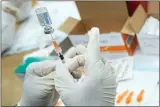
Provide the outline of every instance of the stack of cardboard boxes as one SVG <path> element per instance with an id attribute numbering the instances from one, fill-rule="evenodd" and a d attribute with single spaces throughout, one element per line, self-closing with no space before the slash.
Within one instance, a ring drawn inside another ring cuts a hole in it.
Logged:
<path id="1" fill-rule="evenodd" d="M 133 55 L 137 45 L 137 38 L 136 34 L 140 31 L 147 17 L 147 13 L 146 13 L 141 5 L 140 4 L 134 13 L 130 18 L 129 16 L 126 3 L 125 1 L 121 1 L 117 2 L 111 1 L 107 2 L 103 1 L 98 2 L 96 1 L 76 1 L 76 4 L 81 17 L 81 20 L 76 19 L 72 17 L 70 17 L 61 25 L 59 29 L 69 34 L 71 36 L 75 36 L 74 39 L 75 39 L 77 34 L 77 40 L 82 39 L 86 39 L 85 34 L 93 27 L 97 27 L 100 29 L 100 33 L 104 35 L 103 39 L 109 40 L 110 36 L 105 35 L 105 33 L 118 32 L 122 34 L 116 39 L 116 45 L 112 44 L 113 45 L 108 45 L 108 43 L 101 45 L 100 48 L 101 52 L 111 53 L 111 54 L 124 52 L 131 56 Z M 148 5 L 149 10 L 148 13 L 149 15 L 153 15 L 157 17 L 159 17 L 159 10 L 157 13 L 157 8 L 159 8 L 159 2 L 149 2 Z M 154 6 L 155 7 L 156 6 L 156 9 L 150 8 Z M 79 38 L 78 34 L 79 35 L 84 36 L 80 38 Z M 123 44 L 122 45 L 121 40 L 123 40 Z M 138 44 L 141 44 L 141 40 L 140 43 Z"/>
<path id="2" fill-rule="evenodd" d="M 151 55 L 159 55 L 159 35 L 151 34 L 140 33 L 141 29 L 143 26 L 145 22 L 149 16 L 153 16 L 155 18 L 159 19 L 159 6 L 160 2 L 153 1 L 149 1 L 148 4 L 148 12 L 146 13 L 144 9 L 141 5 L 139 5 L 133 15 L 130 19 L 129 22 L 130 20 L 130 25 L 134 32 L 136 33 L 137 37 L 141 52 L 144 54 Z M 152 27 L 153 26 L 148 26 L 148 27 Z M 155 23 L 151 24 L 153 25 Z M 151 29 L 153 28 L 149 28 Z"/>
<path id="3" fill-rule="evenodd" d="M 126 53 L 130 54 L 128 55 L 133 55 L 135 49 L 137 44 L 137 39 L 135 35 L 135 32 L 132 32 L 132 30 L 128 25 L 129 16 L 126 3 L 125 1 L 120 1 L 116 2 L 112 1 L 107 2 L 103 1 L 98 2 L 96 1 L 89 1 L 85 2 L 81 1 L 76 1 L 76 4 L 81 17 L 81 20 L 80 20 L 70 17 L 61 25 L 59 29 L 69 34 L 70 35 L 74 35 L 74 36 L 79 35 L 83 35 L 87 33 L 92 27 L 97 27 L 100 29 L 100 33 L 103 34 L 104 38 L 106 38 L 107 39 L 111 37 L 104 34 L 106 33 L 110 33 L 115 32 L 122 33 L 117 38 L 116 45 L 113 44 L 108 46 L 106 42 L 106 46 L 103 42 L 103 46 L 100 46 L 101 53 L 102 52 L 117 53 L 121 52 Z M 123 44 L 120 42 L 123 41 Z M 79 39 L 78 36 L 77 37 L 77 39 Z"/>

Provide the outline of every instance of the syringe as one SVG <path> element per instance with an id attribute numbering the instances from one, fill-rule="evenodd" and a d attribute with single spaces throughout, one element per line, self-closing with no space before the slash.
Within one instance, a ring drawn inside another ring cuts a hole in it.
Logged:
<path id="1" fill-rule="evenodd" d="M 64 57 L 62 53 L 62 49 L 60 47 L 57 43 L 52 35 L 54 31 L 54 30 L 51 25 L 52 25 L 52 22 L 47 9 L 46 7 L 40 7 L 42 8 L 37 8 L 36 11 L 37 16 L 40 24 L 43 28 L 44 26 L 44 33 L 46 34 L 50 34 L 53 41 L 53 44 L 55 48 L 55 51 L 59 57 L 62 61 L 64 64 L 65 60 L 64 62 Z"/>
<path id="2" fill-rule="evenodd" d="M 62 63 L 65 63 L 64 56 L 63 56 L 61 47 L 59 46 L 55 40 L 53 42 L 54 48 L 55 46 L 55 51 L 59 57 L 62 61 Z"/>

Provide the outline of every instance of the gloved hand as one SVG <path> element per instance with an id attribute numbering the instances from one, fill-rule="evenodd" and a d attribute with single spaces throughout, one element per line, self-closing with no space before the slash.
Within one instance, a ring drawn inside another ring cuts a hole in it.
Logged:
<path id="1" fill-rule="evenodd" d="M 30 64 L 27 68 L 24 81 L 23 86 L 22 96 L 20 101 L 17 106 L 51 106 L 55 105 L 59 98 L 59 96 L 57 92 L 54 87 L 55 87 L 54 84 L 55 84 L 54 81 L 55 72 L 53 72 L 55 69 L 56 62 L 47 60 L 49 61 L 38 62 Z"/>
<path id="2" fill-rule="evenodd" d="M 73 81 L 73 77 L 70 74 L 68 69 L 65 65 L 60 62 L 57 64 L 56 68 L 56 72 L 55 83 L 56 89 L 60 95 L 63 102 L 65 106 L 114 106 L 115 102 L 116 91 L 117 85 L 116 81 L 116 77 L 115 73 L 113 69 L 109 64 L 110 63 L 106 62 L 106 67 L 100 56 L 99 41 L 99 37 L 98 39 L 99 33 L 99 29 L 97 28 L 92 28 L 91 31 L 88 32 L 89 37 L 89 41 L 87 49 L 86 63 L 85 67 L 86 66 L 87 73 L 88 73 L 81 82 L 82 83 L 76 83 Z"/>
<path id="3" fill-rule="evenodd" d="M 55 84 L 54 79 L 55 73 L 55 69 L 57 61 L 52 61 L 48 60 L 46 61 L 38 62 L 30 64 L 27 69 L 26 72 L 23 87 L 22 96 L 20 101 L 17 106 L 55 106 L 59 98 L 59 95 L 55 89 Z M 67 68 L 71 71 L 75 70 L 75 68 L 81 64 L 83 65 L 84 61 L 80 58 L 83 57 L 83 53 L 82 55 L 76 55 L 76 53 L 79 54 L 81 50 L 82 49 L 86 49 L 85 47 L 81 45 L 82 46 L 77 46 L 72 48 L 67 52 L 65 56 L 66 61 L 65 65 L 66 63 Z M 76 72 L 75 76 L 80 74 L 78 74 Z M 68 59 L 71 58 L 73 59 Z M 72 58 L 73 57 L 75 58 Z"/>

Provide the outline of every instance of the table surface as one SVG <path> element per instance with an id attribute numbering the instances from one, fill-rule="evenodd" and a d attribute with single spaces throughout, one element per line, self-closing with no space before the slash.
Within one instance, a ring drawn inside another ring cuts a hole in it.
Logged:
<path id="1" fill-rule="evenodd" d="M 144 70 L 144 72 L 140 71 L 134 71 L 133 74 L 133 79 L 123 82 L 120 82 L 118 87 L 117 90 L 118 94 L 124 93 L 123 92 L 127 89 L 128 89 L 130 93 L 132 91 L 134 92 L 133 96 L 132 101 L 130 104 L 126 105 L 125 103 L 125 99 L 119 104 L 115 104 L 118 106 L 122 105 L 125 106 L 144 106 L 151 105 L 158 106 L 159 104 L 159 84 L 156 83 L 159 81 L 159 72 L 155 72 L 149 71 L 145 72 Z M 138 103 L 136 100 L 137 96 L 142 89 L 144 89 L 144 94 L 143 99 L 141 103 Z M 150 97 L 153 100 L 151 101 L 150 102 Z M 153 92 L 156 90 L 156 91 L 154 94 Z"/>
<path id="2" fill-rule="evenodd" d="M 32 52 L 34 50 L 22 53 L 9 56 L 2 57 L 1 59 L 2 75 L 2 106 L 12 106 L 16 105 L 19 100 L 20 100 L 22 89 L 22 81 L 15 75 L 14 71 L 19 64 L 20 64 L 23 59 L 23 56 L 27 54 Z"/>
<path id="3" fill-rule="evenodd" d="M 159 84 L 158 86 L 157 82 L 159 79 L 159 72 L 154 72 L 150 71 L 149 73 L 149 71 L 145 72 L 144 70 L 144 72 L 134 71 L 133 73 L 134 77 L 130 80 L 125 81 L 121 82 L 118 84 L 117 93 L 116 100 L 117 98 L 117 96 L 122 93 L 126 90 L 128 89 L 129 93 L 133 91 L 134 92 L 133 95 L 132 100 L 130 104 L 126 104 L 125 101 L 127 96 L 126 95 L 119 105 L 118 103 L 115 103 L 116 106 L 159 106 Z M 142 102 L 138 103 L 136 100 L 137 96 L 142 89 L 144 89 L 144 94 Z M 60 98 L 57 104 L 57 106 L 64 106 L 64 105 Z"/>

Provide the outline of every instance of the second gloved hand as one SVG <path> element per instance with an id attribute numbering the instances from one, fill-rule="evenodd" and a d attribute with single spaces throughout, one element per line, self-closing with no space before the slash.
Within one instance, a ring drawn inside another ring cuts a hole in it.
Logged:
<path id="1" fill-rule="evenodd" d="M 99 29 L 97 28 L 92 28 L 91 31 L 88 32 L 89 37 L 89 41 L 87 49 L 87 53 L 86 60 L 87 65 L 86 70 L 87 70 L 87 74 L 81 82 L 82 83 L 75 83 L 73 80 L 73 78 L 69 72 L 69 70 L 65 65 L 60 62 L 57 64 L 56 69 L 56 74 L 55 83 L 56 89 L 60 95 L 61 98 L 65 106 L 114 106 L 115 102 L 116 90 L 117 86 L 116 81 L 116 76 L 114 71 L 107 61 L 105 65 L 100 56 L 99 41 L 98 37 L 99 35 Z"/>
<path id="2" fill-rule="evenodd" d="M 55 75 L 55 69 L 56 61 L 51 61 L 47 60 L 47 61 L 38 62 L 30 64 L 27 69 L 26 72 L 24 81 L 23 86 L 22 96 L 20 102 L 19 100 L 18 106 L 54 106 L 58 100 L 59 98 L 59 96 L 56 90 L 55 89 L 54 77 Z"/>

